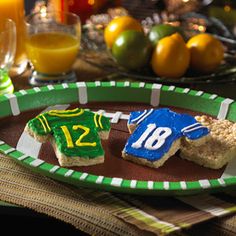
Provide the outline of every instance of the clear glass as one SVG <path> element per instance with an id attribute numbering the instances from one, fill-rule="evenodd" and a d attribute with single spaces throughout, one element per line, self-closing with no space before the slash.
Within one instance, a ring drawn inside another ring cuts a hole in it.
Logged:
<path id="1" fill-rule="evenodd" d="M 75 73 L 72 69 L 73 64 L 75 61 L 80 47 L 81 31 L 81 25 L 79 17 L 73 13 L 59 12 L 44 12 L 32 14 L 26 17 L 26 48 L 27 56 L 33 69 L 32 75 L 29 79 L 30 84 L 35 85 L 41 85 L 76 81 L 76 77 Z"/>
<path id="2" fill-rule="evenodd" d="M 24 13 L 25 15 L 24 6 L 24 0 L 0 0 L 0 22 L 2 22 L 7 19 L 9 19 L 13 20 L 16 26 L 16 35 L 17 33 L 16 42 L 16 52 L 14 62 L 10 70 L 10 75 L 13 76 L 17 76 L 24 72 L 27 67 L 28 62 L 27 59 L 25 51 L 25 41 L 24 26 L 25 28 L 24 21 Z"/>
<path id="3" fill-rule="evenodd" d="M 14 89 L 12 82 L 9 76 L 8 75 L 9 70 L 14 62 L 14 58 L 16 50 L 16 29 L 15 24 L 12 20 L 8 19 L 7 19 L 0 21 L 0 95 L 8 93 L 13 93 Z"/>

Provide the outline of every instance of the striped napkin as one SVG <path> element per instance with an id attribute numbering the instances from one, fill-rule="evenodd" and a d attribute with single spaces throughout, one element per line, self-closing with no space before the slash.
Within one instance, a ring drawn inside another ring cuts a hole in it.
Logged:
<path id="1" fill-rule="evenodd" d="M 38 212 L 46 214 L 71 224 L 88 234 L 97 235 L 158 235 L 179 234 L 184 232 L 191 235 L 194 231 L 198 230 L 196 235 L 199 235 L 201 227 L 194 227 L 192 232 L 191 227 L 214 218 L 209 224 L 207 230 L 212 230 L 216 233 L 224 232 L 236 234 L 235 217 L 226 218 L 225 222 L 219 218 L 236 212 L 236 191 L 220 193 L 181 197 L 140 196 L 102 192 L 91 189 L 80 189 L 57 182 L 33 172 L 18 164 L 8 157 L 0 155 L 0 200 L 33 209 Z"/>

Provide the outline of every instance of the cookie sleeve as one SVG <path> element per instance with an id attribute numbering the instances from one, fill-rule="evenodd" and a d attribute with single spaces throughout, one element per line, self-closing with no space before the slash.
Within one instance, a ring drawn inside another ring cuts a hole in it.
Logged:
<path id="1" fill-rule="evenodd" d="M 93 116 L 94 123 L 99 133 L 100 130 L 101 131 L 110 131 L 110 123 L 109 119 L 101 114 L 94 113 L 94 118 Z"/>
<path id="2" fill-rule="evenodd" d="M 130 117 L 128 121 L 128 125 L 134 125 L 136 126 L 140 124 L 147 119 L 151 117 L 154 113 L 156 114 L 158 113 L 157 109 L 156 111 L 153 109 L 148 109 L 150 110 L 138 111 L 131 112 Z"/>
<path id="3" fill-rule="evenodd" d="M 28 127 L 34 132 L 39 135 L 46 135 L 50 133 L 51 129 L 48 121 L 44 114 L 41 114 L 39 115 L 33 119 L 31 119 L 28 123 Z"/>
<path id="4" fill-rule="evenodd" d="M 202 125 L 201 123 L 197 122 L 195 118 L 191 116 L 185 114 L 183 115 L 182 116 L 182 121 L 183 119 L 185 125 L 181 130 L 181 132 L 183 135 L 184 136 L 191 140 L 196 140 L 205 136 L 209 134 L 209 132 L 208 128 Z"/>

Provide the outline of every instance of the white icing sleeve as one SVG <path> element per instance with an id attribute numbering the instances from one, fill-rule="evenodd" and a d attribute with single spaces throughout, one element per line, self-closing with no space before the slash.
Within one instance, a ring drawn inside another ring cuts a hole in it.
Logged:
<path id="1" fill-rule="evenodd" d="M 183 128 L 181 131 L 184 136 L 192 140 L 198 139 L 196 137 L 196 135 L 195 131 L 202 129 L 207 129 L 207 128 L 203 126 L 199 123 L 197 123 L 199 122 L 192 124 Z M 204 132 L 202 136 L 205 136 Z M 199 138 L 201 138 L 200 136 Z"/>
<path id="2" fill-rule="evenodd" d="M 150 116 L 153 111 L 153 109 L 149 109 L 151 110 L 145 110 L 141 112 L 140 111 L 136 112 L 132 112 L 128 123 L 131 124 L 139 124 L 143 121 L 149 116 Z"/>

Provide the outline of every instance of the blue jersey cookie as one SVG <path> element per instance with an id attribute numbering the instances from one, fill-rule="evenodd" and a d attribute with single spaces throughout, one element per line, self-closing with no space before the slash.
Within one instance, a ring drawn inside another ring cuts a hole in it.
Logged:
<path id="1" fill-rule="evenodd" d="M 127 141 L 122 155 L 124 159 L 127 159 L 135 162 L 153 167 L 158 167 L 164 164 L 165 161 L 177 151 L 179 150 L 181 142 L 181 138 L 186 138 L 194 142 L 206 137 L 209 133 L 209 130 L 196 121 L 194 117 L 187 114 L 181 114 L 174 112 L 166 108 L 154 110 L 155 109 L 131 112 L 130 118 L 128 122 L 128 126 L 133 133 L 131 135 Z"/>

